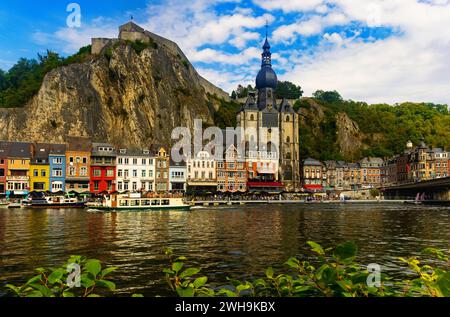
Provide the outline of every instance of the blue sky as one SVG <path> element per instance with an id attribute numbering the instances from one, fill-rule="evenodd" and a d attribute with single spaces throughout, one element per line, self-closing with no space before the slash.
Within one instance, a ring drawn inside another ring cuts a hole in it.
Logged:
<path id="1" fill-rule="evenodd" d="M 131 14 L 137 23 L 150 31 L 160 34 L 177 42 L 202 75 L 210 81 L 230 92 L 239 83 L 252 85 L 260 64 L 260 55 L 265 33 L 265 22 L 269 22 L 274 65 L 280 80 L 289 80 L 303 87 L 306 95 L 311 95 L 316 89 L 337 90 L 347 99 L 392 103 L 407 101 L 423 101 L 450 104 L 450 0 L 289 0 L 160 0 L 96 1 L 78 0 L 82 13 L 81 28 L 69 28 L 66 23 L 67 15 L 66 8 L 71 1 L 32 1 L 16 0 L 0 2 L 0 68 L 8 69 L 21 57 L 33 58 L 38 53 L 50 49 L 65 55 L 74 53 L 82 46 L 89 44 L 91 37 L 116 37 L 119 25 L 129 21 Z"/>

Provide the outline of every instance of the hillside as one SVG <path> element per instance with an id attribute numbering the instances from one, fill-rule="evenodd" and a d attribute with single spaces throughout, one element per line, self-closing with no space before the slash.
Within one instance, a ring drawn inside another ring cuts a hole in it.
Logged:
<path id="1" fill-rule="evenodd" d="M 25 84 L 32 82 L 23 89 L 6 91 L 5 98 L 16 102 L 15 98 L 22 98 L 24 105 L 0 109 L 0 139 L 57 142 L 63 142 L 68 135 L 77 136 L 90 136 L 94 140 L 114 142 L 117 146 L 139 147 L 146 146 L 150 143 L 171 143 L 171 130 L 178 126 L 193 127 L 193 119 L 201 119 L 208 125 L 212 125 L 214 113 L 219 107 L 219 99 L 210 93 L 221 90 L 200 77 L 191 64 L 163 43 L 158 43 L 156 38 L 154 45 L 144 45 L 127 41 L 120 41 L 97 55 L 84 56 L 68 62 L 52 63 L 45 62 L 41 68 L 32 68 L 38 70 L 24 80 Z M 39 77 L 47 68 L 52 69 L 45 74 L 40 84 Z"/>

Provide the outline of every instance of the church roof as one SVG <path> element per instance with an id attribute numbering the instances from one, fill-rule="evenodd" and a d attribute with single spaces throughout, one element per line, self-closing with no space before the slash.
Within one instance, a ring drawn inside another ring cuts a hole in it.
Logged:
<path id="1" fill-rule="evenodd" d="M 267 88 L 271 88 L 275 89 L 276 88 L 278 84 L 278 80 L 277 76 L 275 72 L 271 67 L 266 65 L 262 67 L 257 76 L 256 81 L 256 88 L 259 89 Z"/>
<path id="2" fill-rule="evenodd" d="M 283 98 L 282 102 L 280 106 L 280 112 L 289 113 L 294 113 L 294 109 L 293 108 L 287 99 Z"/>

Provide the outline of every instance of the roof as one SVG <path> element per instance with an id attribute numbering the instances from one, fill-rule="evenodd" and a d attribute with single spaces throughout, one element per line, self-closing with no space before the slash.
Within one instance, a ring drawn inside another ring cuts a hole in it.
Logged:
<path id="1" fill-rule="evenodd" d="M 92 143 L 92 156 L 97 156 L 112 157 L 116 157 L 116 152 L 115 148 L 112 144 L 106 143 Z M 114 150 L 110 151 L 100 150 L 100 148 L 111 148 Z"/>
<path id="2" fill-rule="evenodd" d="M 120 32 L 137 32 L 144 33 L 145 31 L 144 29 L 132 21 L 129 22 L 120 26 L 119 29 Z"/>
<path id="3" fill-rule="evenodd" d="M 66 145 L 64 144 L 50 144 L 50 155 L 65 155 L 66 151 Z"/>
<path id="4" fill-rule="evenodd" d="M 149 157 L 153 157 L 154 156 L 152 151 L 149 149 L 120 149 L 120 147 L 117 151 L 117 155 L 120 156 L 142 157 L 144 156 Z"/>
<path id="5" fill-rule="evenodd" d="M 172 158 L 171 156 L 170 161 L 170 165 L 171 169 L 173 167 L 186 167 L 186 162 L 184 160 L 181 162 L 175 162 Z"/>
<path id="6" fill-rule="evenodd" d="M 1 142 L 0 147 L 0 156 L 6 157 L 17 158 L 31 158 L 31 143 L 19 142 Z"/>
<path id="7" fill-rule="evenodd" d="M 301 163 L 305 166 L 323 166 L 323 164 L 319 161 L 315 159 L 311 158 L 308 158 Z"/>
<path id="8" fill-rule="evenodd" d="M 295 113 L 293 108 L 289 102 L 286 98 L 283 98 L 282 102 L 280 106 L 280 112 L 291 113 Z"/>
<path id="9" fill-rule="evenodd" d="M 87 152 L 91 152 L 92 147 L 92 143 L 90 139 L 86 137 L 68 137 L 66 138 L 67 146 L 67 151 Z"/>

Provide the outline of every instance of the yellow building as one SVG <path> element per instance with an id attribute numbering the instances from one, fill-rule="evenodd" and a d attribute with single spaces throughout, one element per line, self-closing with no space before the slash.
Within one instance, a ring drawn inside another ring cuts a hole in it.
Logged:
<path id="1" fill-rule="evenodd" d="M 50 173 L 49 156 L 51 145 L 49 144 L 32 144 L 32 157 L 30 163 L 29 173 L 30 179 L 30 191 L 37 191 L 37 192 L 50 190 Z"/>

